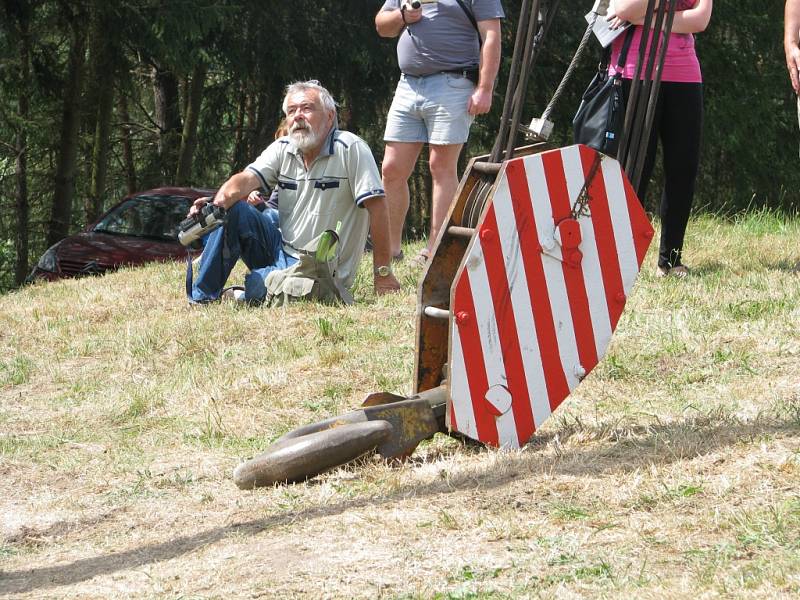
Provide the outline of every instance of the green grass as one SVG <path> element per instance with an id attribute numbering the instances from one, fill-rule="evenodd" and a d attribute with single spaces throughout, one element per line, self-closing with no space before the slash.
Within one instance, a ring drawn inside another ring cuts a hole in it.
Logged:
<path id="1" fill-rule="evenodd" d="M 225 304 L 189 311 L 182 294 L 182 265 L 168 264 L 129 269 L 100 278 L 36 285 L 0 297 L 0 595 L 103 596 L 124 589 L 138 597 L 244 597 L 268 593 L 277 597 L 480 598 L 600 597 L 605 598 L 792 598 L 800 591 L 800 275 L 791 271 L 800 258 L 800 221 L 764 211 L 723 219 L 701 216 L 691 221 L 684 256 L 693 273 L 685 281 L 655 279 L 652 247 L 605 358 L 521 452 L 489 450 L 442 435 L 422 444 L 408 463 L 388 465 L 370 458 L 305 483 L 242 493 L 231 483 L 231 469 L 291 429 L 354 409 L 369 391 L 411 392 L 414 361 L 417 269 L 407 261 L 396 266 L 404 293 L 379 299 L 372 294 L 369 258 L 358 273 L 354 307 L 303 305 L 274 309 L 242 308 Z M 420 243 L 404 250 L 413 257 Z"/>

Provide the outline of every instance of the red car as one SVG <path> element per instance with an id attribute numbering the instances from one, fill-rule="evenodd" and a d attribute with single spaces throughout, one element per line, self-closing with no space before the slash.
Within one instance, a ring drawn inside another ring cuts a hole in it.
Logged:
<path id="1" fill-rule="evenodd" d="M 194 200 L 203 196 L 214 196 L 214 190 L 166 187 L 141 192 L 129 195 L 105 213 L 94 223 L 81 232 L 63 239 L 48 249 L 42 256 L 27 280 L 42 279 L 53 280 L 65 277 L 77 277 L 100 274 L 128 265 L 138 265 L 153 261 L 174 260 L 185 260 L 187 250 L 177 240 L 177 226 L 185 217 Z"/>

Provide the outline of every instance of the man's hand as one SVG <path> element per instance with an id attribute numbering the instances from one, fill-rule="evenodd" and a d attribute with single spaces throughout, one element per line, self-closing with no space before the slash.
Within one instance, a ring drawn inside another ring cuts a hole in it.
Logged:
<path id="1" fill-rule="evenodd" d="M 254 206 L 257 206 L 266 202 L 266 196 L 257 190 L 250 193 L 247 198 L 247 203 Z"/>
<path id="2" fill-rule="evenodd" d="M 796 94 L 800 94 L 800 77 L 799 73 L 800 69 L 800 47 L 795 43 L 788 43 L 785 45 L 786 59 L 787 67 L 793 88 Z"/>
<path id="3" fill-rule="evenodd" d="M 401 14 L 403 18 L 404 24 L 409 25 L 417 22 L 422 19 L 422 7 L 417 8 L 415 9 L 411 7 L 410 3 L 404 3 L 401 8 Z"/>
<path id="4" fill-rule="evenodd" d="M 213 199 L 209 197 L 200 197 L 195 200 L 189 210 L 188 216 L 193 216 L 199 213 L 204 205 Z"/>
<path id="5" fill-rule="evenodd" d="M 480 115 L 489 112 L 492 102 L 492 89 L 488 90 L 476 87 L 469 99 L 467 108 L 470 115 Z"/>
<path id="6" fill-rule="evenodd" d="M 374 288 L 375 294 L 379 296 L 391 293 L 398 293 L 401 289 L 400 284 L 392 272 L 385 276 L 381 276 L 376 273 L 374 275 Z"/>

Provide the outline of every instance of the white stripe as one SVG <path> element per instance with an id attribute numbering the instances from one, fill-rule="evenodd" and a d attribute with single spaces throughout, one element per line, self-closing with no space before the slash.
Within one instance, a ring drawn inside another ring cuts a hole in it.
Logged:
<path id="1" fill-rule="evenodd" d="M 450 393 L 458 431 L 473 439 L 479 439 L 471 398 L 463 352 L 461 344 L 459 328 L 455 324 L 451 335 L 452 345 L 451 351 L 452 361 L 451 370 Z"/>
<path id="2" fill-rule="evenodd" d="M 506 267 L 521 353 L 521 357 L 535 426 L 537 428 L 550 416 L 551 412 L 530 297 L 517 228 L 517 224 L 511 199 L 508 180 L 505 176 L 497 186 L 494 196 L 493 203 Z"/>
<path id="3" fill-rule="evenodd" d="M 612 159 L 603 160 L 603 175 L 606 187 L 609 207 L 623 285 L 626 296 L 630 294 L 639 272 L 639 268 L 626 196 L 622 177 L 622 172 L 618 162 Z"/>
<path id="4" fill-rule="evenodd" d="M 541 349 L 542 352 L 558 350 L 559 356 L 569 389 L 573 389 L 580 383 L 574 370 L 580 363 L 577 352 L 577 346 L 562 267 L 562 261 L 543 253 L 542 263 L 547 287 L 546 291 L 550 299 L 558 345 L 557 349 Z M 548 239 L 552 239 L 555 230 L 551 203 L 541 156 L 526 157 L 526 168 L 528 176 L 528 181 L 538 230 Z M 533 293 L 540 293 L 537 289 Z"/>
<path id="5" fill-rule="evenodd" d="M 583 255 L 581 264 L 589 306 L 589 311 L 595 340 L 595 344 L 598 361 L 603 357 L 608 346 L 613 332 L 609 315 L 609 311 L 593 224 L 590 216 L 579 217 L 582 238 L 582 242 L 579 248 Z M 578 198 L 586 180 L 578 146 L 572 146 L 562 151 L 570 199 Z M 605 198 L 597 198 L 594 202 L 605 202 Z M 601 177 L 601 171 L 596 174 Z"/>
<path id="6" fill-rule="evenodd" d="M 496 385 L 508 386 L 501 345 L 485 261 L 480 243 L 476 240 L 473 244 L 466 265 L 466 274 L 468 274 L 475 308 L 475 316 L 485 364 L 488 387 Z M 518 448 L 519 444 L 512 409 L 495 419 L 498 432 L 498 442 L 500 447 Z M 485 398 L 473 398 L 474 403 L 485 403 Z"/>

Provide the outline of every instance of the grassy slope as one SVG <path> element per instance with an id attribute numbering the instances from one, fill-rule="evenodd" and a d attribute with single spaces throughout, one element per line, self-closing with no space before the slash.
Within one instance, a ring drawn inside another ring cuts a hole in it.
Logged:
<path id="1" fill-rule="evenodd" d="M 408 264 L 400 267 L 407 293 L 393 298 L 372 298 L 365 263 L 358 286 L 359 305 L 343 309 L 309 305 L 270 310 L 221 305 L 194 311 L 184 307 L 181 265 L 157 265 L 98 278 L 40 285 L 0 297 L 0 595 L 83 597 L 136 594 L 141 597 L 203 596 L 462 597 L 789 597 L 800 592 L 800 277 L 790 269 L 800 257 L 800 224 L 757 213 L 736 224 L 705 218 L 691 222 L 686 254 L 695 274 L 686 282 L 653 278 L 653 248 L 606 358 L 521 452 L 501 452 L 464 446 L 443 435 L 422 446 L 407 465 L 392 468 L 373 461 L 331 473 L 311 483 L 241 494 L 230 481 L 231 468 L 288 429 L 350 409 L 370 390 L 409 392 L 414 348 L 415 272 Z"/>

